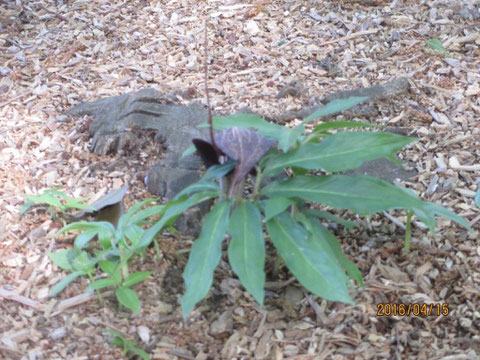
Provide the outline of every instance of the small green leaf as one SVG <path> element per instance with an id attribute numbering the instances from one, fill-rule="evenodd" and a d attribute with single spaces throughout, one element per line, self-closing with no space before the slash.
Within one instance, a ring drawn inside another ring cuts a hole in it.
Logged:
<path id="1" fill-rule="evenodd" d="M 304 123 L 309 122 L 324 116 L 330 115 L 344 111 L 349 109 L 355 106 L 368 99 L 368 97 L 359 97 L 353 96 L 348 98 L 335 100 L 326 104 L 325 106 L 319 109 L 305 119 L 304 118 Z"/>
<path id="2" fill-rule="evenodd" d="M 476 195 L 474 199 L 474 201 L 477 207 L 480 208 L 480 185 L 479 185 L 477 190 Z"/>
<path id="3" fill-rule="evenodd" d="M 150 358 L 148 354 L 143 350 L 137 347 L 133 347 L 129 349 L 129 351 L 139 356 L 144 360 L 150 360 Z"/>
<path id="4" fill-rule="evenodd" d="M 48 256 L 53 262 L 56 266 L 62 269 L 69 271 L 74 271 L 70 262 L 70 258 L 69 253 L 72 251 L 69 249 L 62 249 L 53 253 L 49 251 L 47 254 Z"/>
<path id="5" fill-rule="evenodd" d="M 196 149 L 194 145 L 192 145 L 189 147 L 182 153 L 181 158 L 183 158 L 187 156 L 191 155 L 195 153 Z"/>
<path id="6" fill-rule="evenodd" d="M 53 297 L 59 294 L 61 291 L 78 277 L 86 274 L 82 271 L 76 271 L 69 274 L 54 286 L 50 292 L 49 296 Z"/>
<path id="7" fill-rule="evenodd" d="M 97 229 L 92 229 L 94 230 L 87 230 L 77 236 L 74 242 L 74 246 L 79 249 L 82 249 L 88 247 L 89 243 L 89 241 L 95 237 L 97 235 L 98 231 Z"/>
<path id="8" fill-rule="evenodd" d="M 306 289 L 317 295 L 329 300 L 349 303 L 353 303 L 348 292 L 346 275 L 336 260 L 327 254 L 331 250 L 311 237 L 308 231 L 301 225 L 287 212 L 284 212 L 267 222 L 267 230 L 275 247 L 289 269 Z"/>
<path id="9" fill-rule="evenodd" d="M 293 200 L 285 197 L 273 196 L 275 197 L 270 198 L 265 201 L 265 221 L 267 221 L 286 210 L 289 206 L 295 203 Z"/>
<path id="10" fill-rule="evenodd" d="M 436 51 L 442 52 L 446 52 L 447 50 L 439 39 L 433 38 L 435 39 L 430 39 L 425 41 L 426 45 L 428 46 L 432 49 Z"/>
<path id="11" fill-rule="evenodd" d="M 230 159 L 231 160 L 229 160 L 223 164 L 216 165 L 209 167 L 205 173 L 200 181 L 202 181 L 216 179 L 223 177 L 235 168 L 236 162 Z"/>
<path id="12" fill-rule="evenodd" d="M 122 285 L 126 287 L 129 287 L 133 285 L 143 281 L 149 277 L 152 273 L 153 272 L 137 272 L 130 274 L 127 278 L 123 283 Z"/>
<path id="13" fill-rule="evenodd" d="M 118 271 L 117 266 L 118 268 L 118 263 L 108 260 L 100 260 L 98 263 L 99 266 L 102 271 L 106 273 L 112 277 L 116 276 L 115 275 Z"/>
<path id="14" fill-rule="evenodd" d="M 182 312 L 185 319 L 192 310 L 195 305 L 207 295 L 213 281 L 213 273 L 221 258 L 221 247 L 228 225 L 228 221 L 229 213 L 232 202 L 228 200 L 222 200 L 214 206 L 204 219 L 200 235 L 191 248 L 189 259 L 184 271 L 183 276 L 186 286 L 186 291 L 181 301 Z"/>
<path id="15" fill-rule="evenodd" d="M 32 196 L 28 197 L 27 200 L 30 201 L 34 202 L 36 204 L 47 204 L 51 206 L 55 207 L 59 209 L 63 209 L 63 205 L 55 196 L 45 193 L 44 194 Z"/>
<path id="16" fill-rule="evenodd" d="M 121 286 L 116 289 L 115 293 L 116 297 L 120 304 L 126 307 L 132 311 L 136 313 L 140 313 L 140 301 L 136 292 L 127 287 Z"/>
<path id="17" fill-rule="evenodd" d="M 26 200 L 22 206 L 20 212 L 20 216 L 22 216 L 35 204 L 34 202 L 30 200 Z"/>
<path id="18" fill-rule="evenodd" d="M 264 298 L 265 272 L 264 268 L 265 262 L 265 245 L 263 237 L 261 215 L 257 207 L 249 202 L 242 202 L 236 207 L 231 216 L 228 231 L 231 236 L 231 241 L 228 248 L 228 257 L 233 270 L 239 278 L 242 284 L 255 299 L 262 306 Z"/>
<path id="19" fill-rule="evenodd" d="M 108 287 L 119 285 L 120 282 L 113 278 L 106 278 L 104 279 L 96 280 L 87 287 L 87 289 L 92 290 L 97 290 Z"/>

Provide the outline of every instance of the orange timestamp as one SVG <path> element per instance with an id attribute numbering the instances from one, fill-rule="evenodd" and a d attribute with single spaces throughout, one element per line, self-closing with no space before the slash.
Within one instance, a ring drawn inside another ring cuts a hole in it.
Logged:
<path id="1" fill-rule="evenodd" d="M 449 313 L 449 303 L 432 303 L 428 304 L 424 303 L 377 303 L 377 316 L 435 316 L 447 316 Z"/>

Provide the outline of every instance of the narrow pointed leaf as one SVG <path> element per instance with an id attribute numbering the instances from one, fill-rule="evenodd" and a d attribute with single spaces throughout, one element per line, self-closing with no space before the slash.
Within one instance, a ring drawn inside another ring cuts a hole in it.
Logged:
<path id="1" fill-rule="evenodd" d="M 196 150 L 196 147 L 193 145 L 192 145 L 189 147 L 182 153 L 181 158 L 181 159 L 187 156 L 194 154 Z"/>
<path id="2" fill-rule="evenodd" d="M 435 216 L 440 215 L 457 223 L 465 228 L 470 231 L 472 230 L 470 225 L 468 221 L 464 218 L 454 213 L 446 208 L 431 202 L 422 202 L 421 205 L 413 209 L 414 212 L 424 224 L 428 226 L 433 233 L 436 221 Z"/>
<path id="3" fill-rule="evenodd" d="M 377 178 L 366 176 L 357 176 L 351 177 L 343 175 L 329 175 L 320 177 L 302 176 L 298 176 L 285 181 L 276 181 L 271 183 L 261 190 L 261 194 L 269 197 L 278 196 L 295 198 L 299 198 L 304 200 L 322 203 L 337 208 L 345 208 L 362 215 L 369 214 L 395 208 L 402 208 L 411 209 L 422 206 L 422 201 L 417 197 L 406 192 L 401 188 Z"/>
<path id="4" fill-rule="evenodd" d="M 228 257 L 233 270 L 239 278 L 242 284 L 261 306 L 263 304 L 264 296 L 265 274 L 264 268 L 265 262 L 265 245 L 263 237 L 261 215 L 257 207 L 253 204 L 249 202 L 241 202 L 233 212 L 230 219 L 228 232 L 231 236 L 231 241 L 228 248 Z"/>
<path id="5" fill-rule="evenodd" d="M 221 245 L 228 227 L 229 212 L 232 202 L 228 200 L 223 200 L 216 204 L 204 219 L 200 235 L 191 248 L 189 259 L 184 271 L 183 276 L 186 286 L 186 292 L 181 300 L 182 312 L 185 319 L 192 310 L 195 305 L 206 296 L 213 282 L 213 273 L 221 258 Z"/>
<path id="6" fill-rule="evenodd" d="M 53 287 L 49 294 L 52 297 L 58 295 L 61 291 L 78 277 L 86 274 L 82 271 L 76 271 L 69 274 L 59 282 Z"/>
<path id="7" fill-rule="evenodd" d="M 328 255 L 330 250 L 311 237 L 308 231 L 300 224 L 287 212 L 284 212 L 267 222 L 267 230 L 275 247 L 289 269 L 306 289 L 317 295 L 329 300 L 353 303 L 348 292 L 346 275 L 335 258 Z"/>
<path id="8" fill-rule="evenodd" d="M 215 165 L 209 168 L 208 169 L 203 176 L 201 180 L 208 180 L 217 179 L 222 177 L 226 175 L 235 168 L 236 163 L 232 160 L 229 160 L 223 164 L 219 165 Z"/>
<path id="9" fill-rule="evenodd" d="M 368 99 L 368 97 L 357 97 L 353 96 L 348 98 L 335 100 L 328 103 L 323 107 L 316 111 L 305 119 L 304 118 L 304 123 L 309 122 L 324 116 L 330 115 L 344 111 L 349 109 Z"/>
<path id="10" fill-rule="evenodd" d="M 279 173 L 282 169 L 293 166 L 310 170 L 317 169 L 321 169 L 333 172 L 350 170 L 359 167 L 363 162 L 393 155 L 409 143 L 415 140 L 415 139 L 390 133 L 378 132 L 340 132 L 329 136 L 320 143 L 307 143 L 301 145 L 291 152 L 276 155 L 269 160 L 266 164 L 265 174 L 270 175 Z"/>
<path id="11" fill-rule="evenodd" d="M 170 226 L 180 215 L 191 207 L 214 196 L 210 193 L 205 194 L 203 193 L 197 193 L 187 197 L 181 197 L 181 198 L 172 200 L 165 205 L 165 212 L 161 218 L 153 225 L 144 232 L 137 246 L 138 247 L 145 247 L 149 245 L 158 234 L 160 232 L 166 227 Z"/>
<path id="12" fill-rule="evenodd" d="M 340 244 L 335 236 L 324 226 L 318 221 L 312 217 L 307 217 L 312 227 L 312 234 L 316 237 L 318 241 L 327 244 L 331 248 L 332 253 L 340 264 L 345 270 L 350 277 L 357 282 L 360 286 L 364 286 L 362 274 L 351 260 L 347 259 L 343 253 Z"/>

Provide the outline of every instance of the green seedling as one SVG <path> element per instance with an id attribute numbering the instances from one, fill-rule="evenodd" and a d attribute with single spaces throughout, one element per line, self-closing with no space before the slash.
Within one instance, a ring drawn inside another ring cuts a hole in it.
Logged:
<path id="1" fill-rule="evenodd" d="M 146 230 L 141 227 L 152 222 L 147 220 L 153 216 L 162 215 L 166 207 L 162 204 L 143 208 L 155 200 L 149 199 L 132 206 L 129 211 L 120 217 L 116 228 L 109 222 L 103 221 L 89 222 L 85 221 L 72 223 L 59 230 L 57 234 L 73 231 L 79 232 L 74 241 L 74 249 L 62 249 L 48 255 L 58 267 L 70 272 L 68 276 L 58 283 L 52 290 L 50 295 L 54 296 L 61 292 L 66 286 L 80 276 L 87 276 L 91 282 L 88 289 L 96 290 L 100 296 L 100 289 L 111 287 L 115 288 L 115 295 L 120 304 L 135 312 L 140 312 L 140 301 L 135 291 L 130 288 L 136 284 L 145 280 L 152 272 L 140 272 L 130 273 L 128 265 L 133 256 L 143 256 L 145 248 L 140 242 Z M 97 280 L 94 276 L 98 267 L 105 276 Z"/>
<path id="2" fill-rule="evenodd" d="M 121 348 L 124 355 L 128 357 L 128 359 L 132 359 L 138 356 L 145 360 L 150 360 L 149 355 L 143 350 L 137 346 L 136 342 L 131 340 L 127 340 L 122 334 L 114 330 L 109 328 L 105 328 L 104 330 L 114 337 L 110 341 L 111 344 L 120 348 Z"/>
<path id="3" fill-rule="evenodd" d="M 63 218 L 68 211 L 75 210 L 94 210 L 92 206 L 86 204 L 86 198 L 72 198 L 60 191 L 60 187 L 46 190 L 41 195 L 28 196 L 20 211 L 20 215 L 23 216 L 32 206 L 37 205 L 46 206 L 48 207 L 48 211 L 52 219 Z"/>

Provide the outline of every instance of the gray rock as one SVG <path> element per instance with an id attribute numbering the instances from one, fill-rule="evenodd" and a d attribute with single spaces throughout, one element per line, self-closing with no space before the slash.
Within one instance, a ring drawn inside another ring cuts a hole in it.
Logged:
<path id="1" fill-rule="evenodd" d="M 155 140 L 165 144 L 167 156 L 155 164 L 149 171 L 146 182 L 148 190 L 154 194 L 170 199 L 180 190 L 198 180 L 204 168 L 200 158 L 195 155 L 191 155 L 182 159 L 180 154 L 191 145 L 192 138 L 207 138 L 209 132 L 205 129 L 198 129 L 197 125 L 208 120 L 207 110 L 199 104 L 192 104 L 184 106 L 173 103 L 159 92 L 149 87 L 135 92 L 101 99 L 91 102 L 79 104 L 68 111 L 69 115 L 91 115 L 94 119 L 89 129 L 92 140 L 91 149 L 102 156 L 111 153 L 121 153 L 126 150 L 134 148 L 143 142 L 142 133 L 135 130 L 153 130 L 155 134 Z M 184 216 L 178 220 L 177 226 L 180 232 L 194 235 L 199 233 L 201 216 L 198 208 L 189 212 L 189 216 Z M 204 212 L 206 204 L 202 204 Z"/>

